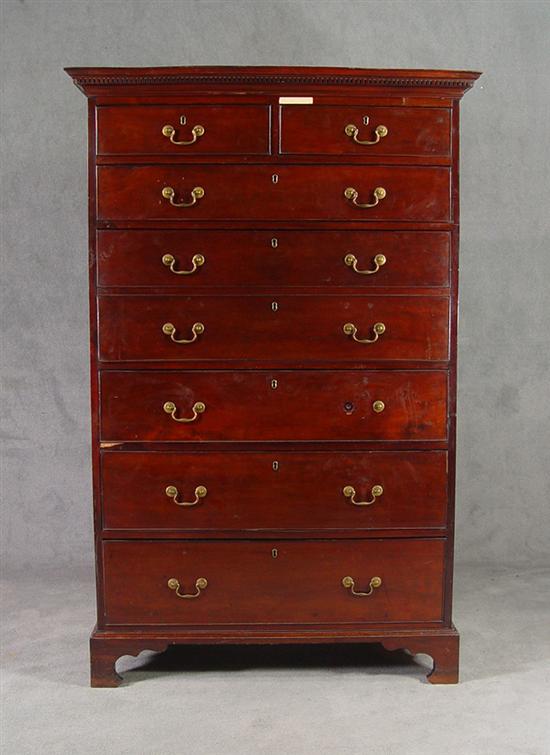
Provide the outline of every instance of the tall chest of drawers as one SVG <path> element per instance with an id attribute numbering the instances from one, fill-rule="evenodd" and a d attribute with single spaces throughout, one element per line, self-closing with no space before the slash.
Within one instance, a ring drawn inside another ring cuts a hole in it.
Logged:
<path id="1" fill-rule="evenodd" d="M 116 658 L 174 644 L 372 642 L 433 656 L 432 682 L 453 683 L 458 679 L 458 636 L 451 619 L 454 502 L 458 222 L 458 103 L 479 74 L 471 72 L 295 68 L 76 69 L 66 69 L 89 100 L 89 187 L 93 466 L 98 617 L 91 639 L 92 686 L 116 686 Z"/>

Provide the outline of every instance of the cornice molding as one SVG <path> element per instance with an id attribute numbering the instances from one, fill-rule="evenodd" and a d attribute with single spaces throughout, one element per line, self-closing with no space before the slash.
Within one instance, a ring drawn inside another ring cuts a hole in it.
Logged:
<path id="1" fill-rule="evenodd" d="M 472 87 L 479 74 L 475 72 L 447 71 L 395 71 L 350 69 L 338 70 L 306 69 L 289 72 L 229 68 L 225 71 L 221 70 L 184 68 L 177 69 L 91 69 L 67 68 L 67 72 L 77 86 L 85 92 L 93 88 L 167 86 L 274 86 L 343 86 L 372 88 L 410 88 L 448 90 L 463 92 Z"/>

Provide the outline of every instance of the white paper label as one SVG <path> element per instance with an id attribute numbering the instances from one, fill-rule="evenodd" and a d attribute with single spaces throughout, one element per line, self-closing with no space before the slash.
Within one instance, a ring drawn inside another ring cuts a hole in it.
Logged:
<path id="1" fill-rule="evenodd" d="M 287 104 L 285 105 L 293 104 L 300 105 L 309 104 L 313 104 L 313 97 L 309 96 L 302 96 L 304 97 L 296 96 L 279 96 L 279 104 Z"/>

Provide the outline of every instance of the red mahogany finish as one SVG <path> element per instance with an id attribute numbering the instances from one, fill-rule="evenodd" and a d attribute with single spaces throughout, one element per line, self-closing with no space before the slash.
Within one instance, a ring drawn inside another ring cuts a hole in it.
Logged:
<path id="1" fill-rule="evenodd" d="M 97 255 L 98 285 L 103 287 L 171 287 L 183 293 L 200 288 L 263 288 L 310 286 L 349 287 L 364 289 L 384 287 L 447 287 L 449 283 L 450 259 L 450 233 L 443 231 L 293 231 L 277 229 L 277 231 L 175 230 L 102 230 L 97 232 Z M 194 255 L 201 254 L 205 261 L 190 275 L 175 274 L 162 259 L 167 254 L 173 255 L 175 271 L 192 270 Z M 376 269 L 375 255 L 383 254 L 387 261 L 372 274 L 357 273 L 345 261 L 347 254 L 354 254 L 360 271 L 372 271 Z"/>
<path id="2" fill-rule="evenodd" d="M 442 570 L 445 544 L 443 539 L 403 540 L 346 541 L 332 540 L 302 542 L 279 540 L 245 541 L 196 541 L 190 542 L 104 541 L 103 558 L 105 577 L 105 621 L 107 626 L 133 624 L 147 625 L 330 624 L 393 622 L 440 622 L 443 610 Z M 352 576 L 358 591 L 367 591 L 372 577 L 379 577 L 383 583 L 366 598 L 355 596 L 341 584 L 345 576 Z M 200 577 L 207 579 L 207 585 L 196 599 L 181 599 L 167 584 L 170 578 L 178 579 L 183 595 L 196 593 L 195 582 Z"/>
<path id="3" fill-rule="evenodd" d="M 424 108 L 420 111 L 414 107 L 343 106 L 322 106 L 321 107 L 298 106 L 282 106 L 280 114 L 280 138 L 282 154 L 315 154 L 364 155 L 366 147 L 356 141 L 345 133 L 345 127 L 350 123 L 358 128 L 357 139 L 365 141 L 376 141 L 376 127 L 381 125 L 386 127 L 388 133 L 374 145 L 369 145 L 375 154 L 408 156 L 415 155 L 450 155 L 450 111 L 445 108 Z"/>
<path id="4" fill-rule="evenodd" d="M 358 531 L 400 530 L 413 534 L 420 528 L 442 528 L 446 525 L 447 453 L 442 451 L 390 451 L 302 452 L 277 450 L 270 452 L 154 452 L 129 452 L 103 451 L 102 456 L 103 504 L 102 511 L 104 530 L 134 530 L 137 537 L 140 530 L 148 530 L 149 537 L 177 530 L 184 536 L 206 532 L 210 538 L 218 533 L 247 531 L 248 536 L 257 531 L 303 531 L 349 531 L 350 535 Z M 165 491 L 170 484 L 178 489 L 177 501 L 194 502 L 196 487 L 203 485 L 208 489 L 206 495 L 193 506 L 179 506 Z M 370 505 L 355 505 L 342 491 L 349 485 L 355 488 L 358 504 L 374 500 Z M 384 489 L 378 497 L 373 496 L 372 490 L 377 485 Z"/>
<path id="5" fill-rule="evenodd" d="M 388 650 L 403 648 L 433 656 L 432 683 L 455 683 L 458 679 L 458 636 L 451 619 L 454 510 L 458 248 L 458 102 L 480 74 L 471 72 L 275 67 L 173 67 L 129 69 L 67 69 L 89 100 L 89 248 L 93 470 L 98 612 L 90 644 L 92 686 L 117 686 L 114 664 L 120 655 L 177 644 L 379 642 Z"/>
<path id="6" fill-rule="evenodd" d="M 391 361 L 407 360 L 442 361 L 448 359 L 448 332 L 449 302 L 448 298 L 389 296 L 276 296 L 209 296 L 177 297 L 164 295 L 155 297 L 135 296 L 106 296 L 99 299 L 99 351 L 101 359 L 107 361 L 141 360 L 146 361 L 171 360 L 190 362 L 197 360 L 239 361 L 262 360 L 279 361 L 292 367 L 292 362 L 339 360 L 344 364 L 372 359 Z M 373 340 L 377 335 L 372 328 L 377 322 L 384 322 L 385 330 L 374 343 L 359 343 L 344 332 L 343 327 L 348 321 L 356 325 L 358 338 Z M 204 324 L 204 331 L 191 343 L 177 343 L 161 329 L 167 321 L 176 327 L 174 338 L 188 340 L 193 337 L 192 325 L 197 322 Z"/>
<path id="7" fill-rule="evenodd" d="M 101 438 L 110 441 L 283 441 L 372 440 L 445 440 L 447 431 L 446 417 L 447 375 L 442 371 L 384 371 L 368 372 L 359 370 L 309 371 L 279 371 L 271 371 L 103 372 L 101 378 Z M 164 402 L 174 402 L 176 418 L 191 418 L 195 402 L 203 402 L 207 408 L 191 423 L 179 423 L 163 410 Z M 386 407 L 380 414 L 373 409 L 374 401 L 383 401 Z"/>
<path id="8" fill-rule="evenodd" d="M 450 193 L 450 170 L 444 167 L 352 166 L 282 166 L 234 165 L 193 165 L 177 166 L 102 166 L 97 169 L 99 220 L 174 220 L 180 222 L 203 220 L 238 220 L 257 221 L 306 220 L 325 221 L 330 220 L 367 222 L 376 220 L 449 222 L 451 218 Z M 359 203 L 372 203 L 374 189 L 381 186 L 388 195 L 374 207 L 360 208 L 344 197 L 344 192 L 350 186 L 359 192 Z M 203 187 L 206 194 L 191 207 L 175 207 L 161 195 L 165 186 L 174 188 L 176 202 L 190 202 L 193 187 Z"/>
<path id="9" fill-rule="evenodd" d="M 270 107 L 258 105 L 217 106 L 203 105 L 176 104 L 168 106 L 155 106 L 99 107 L 97 113 L 98 154 L 172 154 L 176 155 L 255 154 L 268 154 L 270 150 Z M 176 141 L 193 141 L 193 127 L 197 125 L 204 127 L 204 134 L 191 144 L 176 144 L 161 132 L 165 125 L 171 125 L 175 129 L 172 139 Z M 183 115 L 186 123 L 180 124 Z"/>

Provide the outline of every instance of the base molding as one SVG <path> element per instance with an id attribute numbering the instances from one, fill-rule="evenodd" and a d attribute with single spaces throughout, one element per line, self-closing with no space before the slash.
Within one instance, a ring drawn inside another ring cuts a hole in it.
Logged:
<path id="1" fill-rule="evenodd" d="M 433 684 L 454 684 L 458 682 L 459 646 L 459 636 L 455 626 L 432 629 L 403 629 L 369 630 L 309 629 L 295 628 L 291 630 L 241 629 L 175 630 L 157 631 L 132 629 L 128 628 L 120 631 L 94 629 L 90 639 L 91 687 L 117 687 L 123 680 L 115 671 L 116 660 L 124 655 L 137 656 L 144 650 L 163 652 L 171 645 L 199 644 L 204 645 L 237 644 L 250 645 L 357 643 L 379 643 L 388 651 L 406 650 L 413 655 L 423 653 L 433 658 L 433 668 L 427 675 L 427 680 Z"/>

